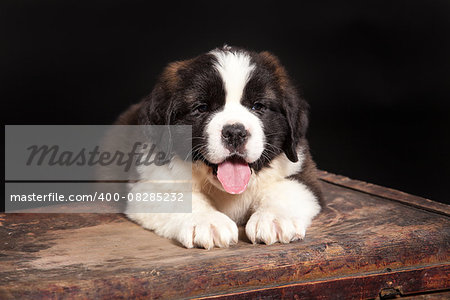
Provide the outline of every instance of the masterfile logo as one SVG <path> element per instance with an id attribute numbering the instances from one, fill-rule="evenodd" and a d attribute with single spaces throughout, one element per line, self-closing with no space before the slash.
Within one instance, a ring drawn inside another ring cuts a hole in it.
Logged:
<path id="1" fill-rule="evenodd" d="M 131 201 L 144 203 L 137 212 L 191 212 L 192 175 L 191 170 L 192 139 L 191 126 L 125 126 L 121 125 L 101 126 L 72 125 L 68 126 L 20 126 L 5 126 L 5 188 L 6 212 L 55 212 L 59 213 L 90 212 L 123 212 L 127 202 Z M 132 185 L 139 183 L 141 188 L 139 193 L 133 192 Z M 171 172 L 176 162 L 184 167 L 175 172 Z"/>

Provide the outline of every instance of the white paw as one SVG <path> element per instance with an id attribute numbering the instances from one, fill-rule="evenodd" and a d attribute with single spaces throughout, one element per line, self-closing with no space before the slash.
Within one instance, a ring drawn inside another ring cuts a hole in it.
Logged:
<path id="1" fill-rule="evenodd" d="M 193 214 L 190 220 L 181 225 L 177 240 L 182 243 L 185 247 L 189 248 L 198 247 L 208 249 L 215 247 L 227 247 L 238 242 L 238 228 L 235 222 L 230 219 L 229 217 L 222 213 L 218 212 L 208 212 L 210 213 L 198 214 Z"/>
<path id="2" fill-rule="evenodd" d="M 287 243 L 304 238 L 307 226 L 301 219 L 290 216 L 286 214 L 280 214 L 264 211 L 257 211 L 252 215 L 247 223 L 245 230 L 248 237 L 253 243 L 257 243 L 262 242 L 268 245 L 278 242 Z"/>

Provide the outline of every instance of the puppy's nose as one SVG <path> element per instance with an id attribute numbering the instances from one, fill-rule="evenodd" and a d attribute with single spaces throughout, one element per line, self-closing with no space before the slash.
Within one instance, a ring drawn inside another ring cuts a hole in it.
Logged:
<path id="1" fill-rule="evenodd" d="M 241 150 L 240 148 L 244 145 L 249 135 L 244 125 L 240 123 L 234 123 L 236 124 L 226 125 L 222 128 L 222 139 L 225 145 L 229 150 L 234 152 L 236 151 L 240 152 Z"/>

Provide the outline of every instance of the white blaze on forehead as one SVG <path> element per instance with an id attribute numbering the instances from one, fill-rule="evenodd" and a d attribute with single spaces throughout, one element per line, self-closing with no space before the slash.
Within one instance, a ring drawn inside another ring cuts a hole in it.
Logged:
<path id="1" fill-rule="evenodd" d="M 221 76 L 224 84 L 226 100 L 227 105 L 229 102 L 239 103 L 242 97 L 244 89 L 255 67 L 251 62 L 250 56 L 243 52 L 235 51 L 237 52 L 227 51 L 215 50 L 211 52 L 217 59 L 217 63 L 214 65 Z"/>
<path id="2" fill-rule="evenodd" d="M 210 120 L 205 128 L 207 139 L 207 152 L 205 155 L 208 161 L 217 164 L 222 162 L 230 155 L 230 151 L 224 145 L 222 139 L 222 130 L 225 125 L 229 124 L 240 123 L 244 125 L 249 135 L 248 139 L 245 146 L 245 160 L 249 163 L 256 161 L 261 155 L 264 149 L 265 138 L 263 130 L 263 125 L 260 119 L 241 103 L 241 99 L 246 85 L 252 74 L 255 67 L 251 62 L 250 56 L 245 52 L 222 50 L 214 50 L 210 52 L 216 57 L 217 61 L 214 66 L 219 73 L 223 81 L 225 92 L 225 104 L 222 110 L 215 113 Z"/>

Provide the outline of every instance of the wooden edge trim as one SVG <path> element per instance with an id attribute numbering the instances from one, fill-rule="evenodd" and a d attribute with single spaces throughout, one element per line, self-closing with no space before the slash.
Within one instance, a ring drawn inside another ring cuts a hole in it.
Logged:
<path id="1" fill-rule="evenodd" d="M 325 182 L 344 187 L 361 192 L 394 201 L 410 206 L 419 208 L 446 216 L 450 216 L 450 205 L 448 205 L 406 193 L 393 189 L 357 180 L 351 179 L 342 175 L 338 175 L 324 171 L 318 171 L 318 175 L 319 179 Z"/>
<path id="2" fill-rule="evenodd" d="M 327 299 L 354 298 L 364 299 L 371 298 L 379 298 L 383 293 L 396 292 L 398 296 L 405 296 L 418 293 L 446 291 L 450 288 L 448 278 L 450 267 L 449 263 L 425 267 L 419 267 L 398 271 L 387 272 L 375 274 L 364 274 L 329 280 L 295 283 L 283 285 L 217 295 L 209 295 L 193 299 L 264 299 L 265 297 L 277 299 L 290 299 L 315 298 Z"/>

